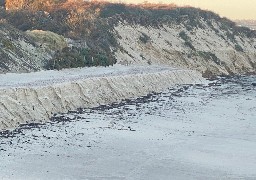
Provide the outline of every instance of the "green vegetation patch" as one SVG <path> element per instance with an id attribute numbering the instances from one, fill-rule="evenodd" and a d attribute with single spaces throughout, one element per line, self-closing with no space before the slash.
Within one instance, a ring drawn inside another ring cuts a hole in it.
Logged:
<path id="1" fill-rule="evenodd" d="M 49 31 L 38 30 L 34 30 L 32 31 L 27 31 L 27 34 L 35 39 L 38 43 L 46 45 L 50 50 L 60 50 L 68 46 L 63 36 L 57 34 Z"/>
<path id="2" fill-rule="evenodd" d="M 147 35 L 144 33 L 143 32 L 139 38 L 140 41 L 145 44 L 151 41 L 151 38 Z"/>
<path id="3" fill-rule="evenodd" d="M 201 57 L 207 60 L 211 60 L 215 62 L 217 65 L 221 65 L 221 60 L 213 53 L 212 52 L 198 51 L 197 54 Z"/>
<path id="4" fill-rule="evenodd" d="M 191 40 L 191 38 L 184 32 L 186 31 L 182 31 L 179 33 L 179 37 L 185 41 L 184 45 L 188 47 L 193 50 L 195 50 L 195 48 L 192 43 Z"/>
<path id="5" fill-rule="evenodd" d="M 116 60 L 104 53 L 96 52 L 90 49 L 82 48 L 71 48 L 65 47 L 67 48 L 62 49 L 62 51 L 56 53 L 52 59 L 48 61 L 48 62 L 45 66 L 46 69 L 55 69 L 59 70 L 65 68 L 76 68 L 80 67 L 101 66 L 107 66 L 112 65 L 116 63 Z"/>
<path id="6" fill-rule="evenodd" d="M 235 50 L 240 52 L 244 52 L 243 48 L 239 45 L 237 43 L 235 46 Z"/>
<path id="7" fill-rule="evenodd" d="M 11 51 L 12 51 L 16 48 L 15 47 L 11 41 L 12 40 L 7 39 L 3 39 L 2 42 L 3 47 Z"/>
<path id="8" fill-rule="evenodd" d="M 179 37 L 185 41 L 191 41 L 190 37 L 184 32 L 186 31 L 182 31 L 179 33 Z"/>
<path id="9" fill-rule="evenodd" d="M 195 50 L 195 48 L 192 44 L 191 42 L 187 41 L 183 44 L 193 50 Z"/>

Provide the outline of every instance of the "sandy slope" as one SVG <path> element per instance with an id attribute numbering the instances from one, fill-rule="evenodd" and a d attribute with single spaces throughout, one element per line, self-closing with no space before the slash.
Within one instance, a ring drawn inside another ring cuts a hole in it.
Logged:
<path id="1" fill-rule="evenodd" d="M 212 27 L 208 25 L 202 19 L 201 22 L 204 28 L 195 28 L 189 31 L 186 29 L 182 23 L 177 25 L 175 24 L 164 25 L 161 27 L 146 27 L 139 25 L 131 25 L 125 22 L 120 22 L 115 28 L 116 33 L 121 37 L 118 41 L 120 45 L 120 50 L 115 53 L 119 63 L 126 64 L 145 64 L 149 63 L 154 64 L 165 64 L 174 67 L 179 67 L 184 68 L 184 67 L 202 72 L 210 71 L 214 75 L 228 74 L 232 73 L 237 74 L 242 74 L 251 72 L 255 72 L 256 62 L 256 38 L 248 38 L 243 35 L 239 36 L 235 36 L 233 41 L 227 36 L 227 32 L 222 29 L 219 22 L 212 20 Z M 180 37 L 179 33 L 183 31 L 187 35 L 195 49 L 193 50 L 184 44 L 185 41 Z M 206 54 L 210 52 L 215 55 L 218 60 L 214 60 L 209 57 L 205 57 L 200 53 L 205 52 Z M 147 43 L 141 41 L 140 39 L 144 34 L 150 38 Z M 236 46 L 241 46 L 243 49 L 243 53 L 236 50 Z"/>
<path id="2" fill-rule="evenodd" d="M 43 122 L 48 121 L 51 116 L 55 113 L 62 112 L 66 112 L 69 110 L 75 110 L 81 107 L 93 107 L 102 104 L 106 104 L 114 102 L 119 102 L 123 99 L 145 95 L 153 91 L 158 92 L 175 84 L 189 84 L 200 83 L 204 81 L 200 73 L 190 70 L 175 69 L 166 67 L 154 66 L 147 66 L 129 67 L 117 65 L 116 66 L 106 68 L 102 67 L 75 69 L 59 71 L 44 71 L 26 74 L 12 74 L 0 75 L 0 129 L 13 127 L 17 127 L 20 123 L 33 122 Z"/>

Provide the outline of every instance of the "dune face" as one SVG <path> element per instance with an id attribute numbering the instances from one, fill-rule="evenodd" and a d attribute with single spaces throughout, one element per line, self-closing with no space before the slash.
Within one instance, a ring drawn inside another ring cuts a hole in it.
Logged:
<path id="1" fill-rule="evenodd" d="M 249 38 L 245 36 L 234 36 L 234 41 L 225 36 L 225 31 L 221 30 L 220 23 L 213 21 L 214 26 L 212 27 L 208 26 L 202 19 L 201 22 L 204 26 L 204 28 L 197 28 L 190 31 L 182 24 L 163 25 L 163 27 L 146 27 L 138 25 L 131 25 L 121 21 L 115 28 L 116 33 L 122 38 L 118 39 L 121 49 L 115 53 L 118 62 L 125 64 L 164 64 L 170 66 L 191 69 L 201 72 L 204 76 L 240 74 L 255 72 L 256 62 L 256 42 L 254 38 Z M 148 40 L 143 41 L 143 38 Z"/>
<path id="2" fill-rule="evenodd" d="M 233 22 L 214 13 L 190 7 L 178 7 L 174 5 L 153 4 L 133 5 L 118 4 L 103 2 L 63 1 L 34 1 L 31 3 L 27 0 L 17 0 L 13 1 L 6 1 L 6 8 L 0 16 L 15 34 L 8 33 L 8 28 L 0 32 L 5 40 L 1 44 L 5 48 L 1 55 L 5 60 L 0 66 L 4 72 L 8 72 L 35 71 L 41 69 L 49 68 L 49 62 L 55 61 L 57 55 L 58 60 L 63 61 L 67 60 L 62 56 L 66 56 L 67 48 L 77 48 L 72 57 L 78 56 L 83 60 L 91 61 L 96 58 L 103 62 L 99 62 L 92 65 L 111 65 L 116 62 L 122 64 L 162 64 L 174 67 L 196 70 L 202 73 L 205 77 L 209 77 L 219 75 L 226 75 L 255 73 L 256 65 L 256 32 L 249 28 L 238 26 Z M 91 62 L 83 63 L 79 62 L 75 62 L 71 67 L 91 66 Z M 56 67 L 52 67 L 52 62 L 50 67 L 57 69 L 70 67 L 69 65 L 60 65 Z M 34 66 L 29 68 L 24 66 L 27 60 Z M 19 42 L 15 38 L 16 34 L 20 34 Z M 12 40 L 12 44 L 8 43 L 8 39 Z M 89 49 L 90 53 L 83 53 Z M 9 34 L 7 39 L 4 34 Z M 99 53 L 101 57 L 96 57 Z M 23 59 L 22 64 L 19 59 Z M 26 35 L 22 32 L 27 31 Z M 76 57 L 71 60 L 75 61 Z M 29 41 L 22 40 L 29 39 Z"/>
<path id="3" fill-rule="evenodd" d="M 176 84 L 188 84 L 201 83 L 204 81 L 200 73 L 194 71 L 168 68 L 164 68 L 150 67 L 152 68 L 141 67 L 125 68 L 117 66 L 112 68 L 94 68 L 95 73 L 90 72 L 85 76 L 87 68 L 78 70 L 67 70 L 63 72 L 52 72 L 47 76 L 48 71 L 44 71 L 30 74 L 8 74 L 3 76 L 7 79 L 12 79 L 14 83 L 9 83 L 5 81 L 1 81 L 0 96 L 0 109 L 1 113 L 0 120 L 0 129 L 7 128 L 16 127 L 20 124 L 31 122 L 46 122 L 56 113 L 65 112 L 79 108 L 95 107 L 104 104 L 119 102 L 124 99 L 146 95 L 151 92 L 158 92 Z"/>

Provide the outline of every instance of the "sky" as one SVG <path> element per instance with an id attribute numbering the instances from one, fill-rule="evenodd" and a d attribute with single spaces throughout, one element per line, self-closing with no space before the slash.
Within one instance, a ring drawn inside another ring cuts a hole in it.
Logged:
<path id="1" fill-rule="evenodd" d="M 223 17 L 227 17 L 227 18 L 235 20 L 236 19 L 252 19 L 256 20 L 256 0 L 147 0 L 148 2 L 159 3 L 157 2 L 168 3 L 174 3 L 178 5 L 188 5 L 196 7 L 199 7 L 203 9 L 214 11 L 214 12 L 219 14 Z M 146 0 L 122 0 L 122 1 L 130 3 L 141 3 L 145 1 Z"/>

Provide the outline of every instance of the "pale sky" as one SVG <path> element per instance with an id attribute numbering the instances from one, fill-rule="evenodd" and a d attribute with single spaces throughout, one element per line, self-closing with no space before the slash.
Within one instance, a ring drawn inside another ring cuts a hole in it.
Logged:
<path id="1" fill-rule="evenodd" d="M 215 12 L 221 15 L 222 16 L 227 17 L 231 19 L 255 19 L 256 21 L 256 0 L 147 0 L 148 2 L 152 2 L 156 3 L 160 2 L 165 3 L 174 3 L 178 5 L 190 5 L 196 7 L 201 7 L 199 8 L 210 10 Z M 140 3 L 146 1 L 144 0 L 122 0 L 123 2 L 134 3 Z"/>

